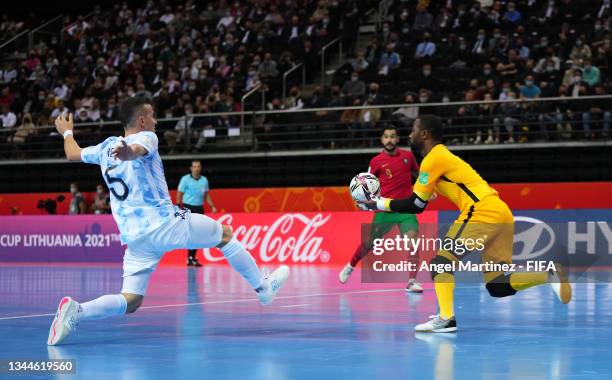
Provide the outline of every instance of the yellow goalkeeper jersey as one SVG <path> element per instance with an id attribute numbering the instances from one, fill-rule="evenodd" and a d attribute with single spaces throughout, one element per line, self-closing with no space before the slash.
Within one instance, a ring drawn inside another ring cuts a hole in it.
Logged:
<path id="1" fill-rule="evenodd" d="M 467 163 L 462 159 L 450 152 L 447 147 L 442 144 L 436 144 L 421 162 L 419 176 L 414 186 L 414 193 L 423 200 L 428 200 L 434 191 L 446 197 L 457 206 L 462 213 L 467 213 L 472 206 L 487 197 L 492 196 L 498 197 L 498 192 L 494 189 Z"/>

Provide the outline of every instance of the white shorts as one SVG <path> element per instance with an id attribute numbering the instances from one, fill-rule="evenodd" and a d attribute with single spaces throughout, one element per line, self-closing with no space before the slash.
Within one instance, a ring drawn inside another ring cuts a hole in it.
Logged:
<path id="1" fill-rule="evenodd" d="M 123 284 L 122 293 L 145 295 L 150 277 L 165 253 L 175 249 L 194 249 L 215 247 L 221 243 L 223 231 L 221 223 L 202 214 L 193 214 L 187 209 L 182 212 L 176 215 L 164 225 L 144 236 L 128 243 L 123 262 Z"/>

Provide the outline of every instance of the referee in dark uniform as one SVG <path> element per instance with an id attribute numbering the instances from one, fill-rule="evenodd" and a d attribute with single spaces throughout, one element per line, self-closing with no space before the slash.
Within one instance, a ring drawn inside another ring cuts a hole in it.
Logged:
<path id="1" fill-rule="evenodd" d="M 209 184 L 207 178 L 201 174 L 202 167 L 200 160 L 193 160 L 190 169 L 191 173 L 183 176 L 179 183 L 177 191 L 177 204 L 183 207 L 188 208 L 191 212 L 203 214 L 204 210 L 203 201 L 206 200 L 206 202 L 211 208 L 213 213 L 218 212 L 210 196 L 209 190 Z M 196 249 L 188 251 L 187 265 L 199 267 L 203 266 L 198 261 L 196 257 Z"/>

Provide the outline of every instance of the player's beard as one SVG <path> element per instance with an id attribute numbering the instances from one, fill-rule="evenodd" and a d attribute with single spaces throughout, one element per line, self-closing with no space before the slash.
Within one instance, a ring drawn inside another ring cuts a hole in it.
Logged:
<path id="1" fill-rule="evenodd" d="M 416 155 L 421 156 L 422 154 L 423 144 L 413 141 L 411 141 L 410 144 L 410 148 L 413 154 Z"/>
<path id="2" fill-rule="evenodd" d="M 388 143 L 383 146 L 386 151 L 390 153 L 395 151 L 396 147 L 396 145 L 391 143 Z"/>

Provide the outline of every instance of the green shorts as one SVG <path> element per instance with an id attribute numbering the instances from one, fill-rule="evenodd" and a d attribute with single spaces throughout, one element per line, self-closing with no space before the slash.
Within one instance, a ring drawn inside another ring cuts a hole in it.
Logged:
<path id="1" fill-rule="evenodd" d="M 398 225 L 401 234 L 404 235 L 411 231 L 418 232 L 419 228 L 417 217 L 413 214 L 377 212 L 374 217 L 371 228 L 370 237 L 370 241 L 371 241 L 377 238 L 381 238 L 387 233 L 396 225 Z"/>

